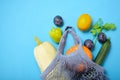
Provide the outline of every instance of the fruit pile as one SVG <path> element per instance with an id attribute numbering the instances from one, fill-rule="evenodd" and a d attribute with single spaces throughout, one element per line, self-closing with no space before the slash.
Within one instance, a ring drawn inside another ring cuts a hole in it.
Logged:
<path id="1" fill-rule="evenodd" d="M 108 38 L 107 37 L 105 33 L 106 31 L 113 30 L 117 27 L 115 27 L 115 24 L 111 23 L 107 23 L 103 25 L 103 22 L 101 18 L 99 18 L 97 22 L 93 25 L 92 24 L 92 17 L 88 14 L 83 14 L 81 15 L 80 15 L 77 21 L 77 26 L 79 30 L 83 32 L 86 31 L 91 32 L 94 38 L 94 40 L 90 39 L 89 38 L 85 40 L 83 45 L 82 47 L 85 53 L 91 61 L 92 59 L 92 50 L 93 50 L 95 46 L 97 41 L 99 41 L 102 45 L 103 46 L 104 44 L 108 43 L 110 44 L 110 39 Z M 50 31 L 49 34 L 53 41 L 57 43 L 59 43 L 60 40 L 62 36 L 62 31 L 60 27 L 63 26 L 64 22 L 62 17 L 59 15 L 58 15 L 54 17 L 53 21 L 54 23 L 57 27 L 58 28 L 53 27 Z M 95 58 L 95 62 L 99 64 L 102 64 L 98 61 L 103 60 L 104 57 L 105 56 L 106 56 L 107 51 L 108 52 L 110 45 L 108 46 L 105 46 L 103 51 L 102 46 L 101 48 L 98 54 L 98 55 L 100 55 Z M 78 49 L 78 45 L 75 45 L 73 46 L 69 49 L 66 51 L 67 56 L 68 55 L 77 50 Z M 101 59 L 99 56 L 102 56 Z M 103 56 L 101 55 L 105 55 L 104 56 Z M 99 57 L 99 59 L 97 58 Z"/>

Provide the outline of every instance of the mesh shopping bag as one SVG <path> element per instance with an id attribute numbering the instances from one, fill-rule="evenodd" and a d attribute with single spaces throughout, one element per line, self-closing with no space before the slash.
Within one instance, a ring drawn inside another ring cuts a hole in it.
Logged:
<path id="1" fill-rule="evenodd" d="M 65 30 L 63 35 L 61 39 L 58 47 L 57 54 L 53 61 L 52 62 L 47 68 L 41 75 L 41 78 L 44 80 L 105 80 L 107 79 L 105 75 L 104 76 L 104 71 L 102 67 L 97 64 L 96 64 L 87 57 L 84 52 L 82 48 L 82 43 L 80 39 L 75 33 L 73 28 L 71 27 L 67 27 Z M 78 44 L 78 49 L 74 52 L 71 54 L 67 55 L 63 55 L 64 49 L 64 48 L 66 41 L 67 35 L 68 33 L 72 34 L 73 40 L 74 38 L 74 43 L 77 44 Z M 68 29 L 69 28 L 71 29 Z"/>

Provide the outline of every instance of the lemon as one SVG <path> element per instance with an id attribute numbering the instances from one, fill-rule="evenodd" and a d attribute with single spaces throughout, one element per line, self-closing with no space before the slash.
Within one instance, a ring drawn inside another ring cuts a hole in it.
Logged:
<path id="1" fill-rule="evenodd" d="M 90 15 L 86 14 L 82 14 L 78 19 L 77 24 L 78 28 L 83 31 L 88 30 L 90 28 L 92 20 Z"/>

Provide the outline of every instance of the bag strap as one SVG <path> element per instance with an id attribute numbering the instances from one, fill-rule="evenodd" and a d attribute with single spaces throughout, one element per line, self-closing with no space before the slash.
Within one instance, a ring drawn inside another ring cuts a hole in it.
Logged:
<path id="1" fill-rule="evenodd" d="M 63 52 L 66 41 L 66 39 L 69 32 L 72 36 L 74 40 L 74 43 L 79 45 L 79 47 L 82 46 L 82 43 L 80 39 L 75 32 L 73 28 L 74 27 L 69 26 L 68 25 L 65 29 L 64 33 L 60 41 L 57 52 L 58 54 L 62 54 Z"/>

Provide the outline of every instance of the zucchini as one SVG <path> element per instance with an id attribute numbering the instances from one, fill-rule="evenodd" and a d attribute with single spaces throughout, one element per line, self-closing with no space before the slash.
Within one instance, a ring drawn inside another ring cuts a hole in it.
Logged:
<path id="1" fill-rule="evenodd" d="M 110 40 L 111 39 L 106 39 L 108 40 L 104 43 L 103 44 L 97 55 L 97 56 L 94 61 L 96 63 L 100 65 L 104 62 L 103 61 L 107 54 L 110 48 L 111 43 Z"/>

